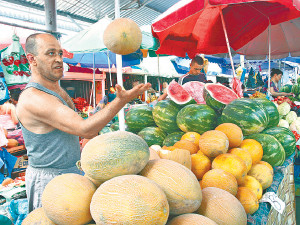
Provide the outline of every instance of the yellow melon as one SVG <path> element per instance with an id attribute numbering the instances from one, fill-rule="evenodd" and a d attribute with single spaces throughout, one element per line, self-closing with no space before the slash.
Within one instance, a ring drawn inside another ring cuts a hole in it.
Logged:
<path id="1" fill-rule="evenodd" d="M 247 225 L 247 216 L 245 211 L 242 205 L 237 198 L 228 192 L 224 190 L 214 187 L 207 187 L 202 190 L 203 197 L 201 205 L 197 212 L 198 213 L 209 218 L 215 222 L 220 225 Z"/>
<path id="2" fill-rule="evenodd" d="M 239 146 L 243 140 L 243 134 L 241 128 L 235 124 L 231 123 L 222 123 L 214 129 L 223 132 L 228 137 L 229 141 L 229 148 L 235 148 Z"/>
<path id="3" fill-rule="evenodd" d="M 134 52 L 139 49 L 140 46 L 142 42 L 142 33 L 138 25 L 132 20 L 128 18 L 120 18 L 116 19 L 107 26 L 104 32 L 103 37 L 103 41 L 106 47 L 111 51 L 117 54 L 126 55 Z"/>
<path id="4" fill-rule="evenodd" d="M 194 154 L 198 152 L 199 148 L 195 143 L 188 140 L 181 140 L 177 142 L 174 145 L 175 148 L 184 149 L 188 150 L 189 152 L 190 150 L 190 154 Z"/>
<path id="5" fill-rule="evenodd" d="M 274 175 L 274 171 L 272 166 L 267 162 L 263 161 L 259 161 L 258 164 L 261 164 L 265 165 L 271 170 L 272 174 L 273 175 Z"/>
<path id="6" fill-rule="evenodd" d="M 246 187 L 252 190 L 256 195 L 259 201 L 260 198 L 261 200 L 263 190 L 261 185 L 259 181 L 255 178 L 251 176 L 247 175 L 244 182 L 241 186 Z"/>
<path id="7" fill-rule="evenodd" d="M 151 224 L 162 225 L 166 224 L 169 214 L 169 205 L 165 194 L 161 188 L 153 181 L 145 177 L 137 175 L 126 175 L 117 177 L 105 182 L 97 189 L 92 199 L 90 207 L 92 216 L 96 224 L 134 224 L 147 225 Z"/>
<path id="8" fill-rule="evenodd" d="M 242 184 L 247 174 L 247 168 L 245 162 L 239 157 L 233 154 L 227 153 L 226 154 L 222 154 L 218 156 L 213 160 L 212 164 L 212 168 L 215 169 L 221 169 L 226 171 L 234 175 L 237 180 L 238 184 Z"/>
<path id="9" fill-rule="evenodd" d="M 89 141 L 82 150 L 81 157 L 81 167 L 87 176 L 100 182 L 103 182 L 117 176 L 129 174 L 137 174 L 143 169 L 149 160 L 150 154 L 149 148 L 146 142 L 142 138 L 135 134 L 124 131 L 113 132 L 104 134 L 97 136 Z"/>
<path id="10" fill-rule="evenodd" d="M 239 147 L 246 150 L 250 153 L 252 160 L 252 165 L 258 163 L 260 161 L 261 161 L 263 154 L 263 149 L 261 144 L 257 141 L 253 139 L 244 139 Z"/>
<path id="11" fill-rule="evenodd" d="M 67 174 L 59 175 L 51 180 L 46 186 L 42 195 L 42 203 L 45 213 L 50 220 L 57 224 L 65 225 L 76 224 L 85 224 L 89 222 L 92 218 L 90 212 L 90 203 L 93 195 L 96 190 L 95 185 L 87 178 L 83 176 L 76 174 L 69 173 Z"/>
<path id="12" fill-rule="evenodd" d="M 237 192 L 238 186 L 237 180 L 236 180 L 235 176 L 230 173 L 225 171 L 221 169 L 213 169 L 205 173 L 201 182 L 201 188 L 203 189 L 207 187 L 216 187 L 227 191 L 233 195 L 235 196 Z"/>
<path id="13" fill-rule="evenodd" d="M 173 146 L 163 146 L 162 149 L 172 151 L 176 149 L 179 149 Z"/>
<path id="14" fill-rule="evenodd" d="M 99 187 L 103 182 L 98 181 L 92 178 L 91 178 L 85 174 L 84 176 L 88 178 L 96 187 Z"/>
<path id="15" fill-rule="evenodd" d="M 201 188 L 199 183 L 195 175 L 188 169 L 184 166 L 176 162 L 170 160 L 164 159 L 154 160 L 149 161 L 145 168 L 141 171 L 141 175 L 142 175 L 154 181 L 162 188 L 166 195 L 169 203 L 170 209 L 170 214 L 177 215 L 181 214 L 194 212 L 200 206 L 202 198 Z"/>
<path id="16" fill-rule="evenodd" d="M 169 225 L 217 225 L 215 222 L 208 218 L 204 216 L 197 214 L 189 213 L 191 214 L 184 214 L 176 217 L 171 220 L 168 224 Z"/>
<path id="17" fill-rule="evenodd" d="M 199 145 L 200 151 L 210 158 L 216 157 L 221 154 L 225 153 L 228 151 L 229 143 L 227 136 L 222 132 L 221 131 L 211 130 L 212 131 L 208 131 L 202 134 L 199 140 Z"/>
<path id="18" fill-rule="evenodd" d="M 203 175 L 208 171 L 211 169 L 211 162 L 209 158 L 203 154 L 192 154 L 191 157 L 191 161 L 192 165 L 191 168 L 192 172 L 196 175 L 197 179 L 202 179 Z"/>
<path id="19" fill-rule="evenodd" d="M 201 135 L 199 133 L 195 132 L 188 132 L 184 134 L 181 138 L 181 140 L 187 140 L 193 142 L 198 146 L 199 144 L 199 140 Z"/>
<path id="20" fill-rule="evenodd" d="M 150 153 L 150 157 L 149 160 L 157 159 L 161 159 L 160 158 L 158 154 L 154 149 L 150 148 L 149 149 Z"/>
<path id="21" fill-rule="evenodd" d="M 32 225 L 36 224 L 41 225 L 55 225 L 46 215 L 43 208 L 41 207 L 42 208 L 38 208 L 29 213 L 25 219 L 23 220 L 22 225 Z"/>
<path id="22" fill-rule="evenodd" d="M 242 159 L 245 163 L 247 168 L 247 172 L 251 169 L 252 163 L 252 158 L 250 154 L 247 150 L 240 148 L 233 148 L 228 151 L 228 152 L 232 154 L 236 155 Z"/>
<path id="23" fill-rule="evenodd" d="M 244 208 L 247 214 L 252 214 L 257 211 L 259 207 L 259 203 L 256 195 L 252 190 L 246 187 L 240 187 L 239 186 L 238 191 L 236 196 L 239 201 L 240 201 Z"/>
<path id="24" fill-rule="evenodd" d="M 271 186 L 271 185 L 273 181 L 273 176 L 272 172 L 268 167 L 268 166 L 261 164 L 256 164 L 252 166 L 252 167 L 248 173 L 248 175 L 252 176 L 258 180 L 262 186 L 263 190 Z"/>

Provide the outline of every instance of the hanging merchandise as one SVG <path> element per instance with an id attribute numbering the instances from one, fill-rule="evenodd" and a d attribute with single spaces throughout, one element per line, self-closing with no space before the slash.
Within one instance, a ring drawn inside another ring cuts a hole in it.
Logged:
<path id="1" fill-rule="evenodd" d="M 16 85 L 21 84 L 25 84 L 29 82 L 31 74 L 29 68 L 29 64 L 26 57 L 25 53 L 19 41 L 19 37 L 18 36 L 14 34 L 12 38 L 13 42 L 6 50 L 1 53 L 1 65 L 7 85 L 8 86 Z"/>
<path id="2" fill-rule="evenodd" d="M 254 74 L 255 76 L 253 68 L 251 67 L 248 77 L 246 84 L 246 87 L 249 88 L 255 88 L 255 81 Z"/>
<path id="3" fill-rule="evenodd" d="M 0 78 L 0 105 L 4 104 L 5 102 L 9 100 L 10 96 L 9 98 L 9 92 L 6 85 L 5 80 L 4 78 Z"/>
<path id="4" fill-rule="evenodd" d="M 256 75 L 256 86 L 259 87 L 264 86 L 263 78 L 262 77 L 259 71 L 258 71 Z"/>

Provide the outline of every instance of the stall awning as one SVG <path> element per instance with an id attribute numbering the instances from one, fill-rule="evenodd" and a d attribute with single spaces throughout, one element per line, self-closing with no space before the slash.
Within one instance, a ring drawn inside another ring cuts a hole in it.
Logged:
<path id="1" fill-rule="evenodd" d="M 70 72 L 64 72 L 64 76 L 63 76 L 62 80 L 75 80 L 88 81 L 92 82 L 93 80 L 93 74 L 91 73 L 86 73 Z M 98 81 L 104 80 L 106 77 L 106 75 L 104 74 L 95 74 L 95 80 Z"/>

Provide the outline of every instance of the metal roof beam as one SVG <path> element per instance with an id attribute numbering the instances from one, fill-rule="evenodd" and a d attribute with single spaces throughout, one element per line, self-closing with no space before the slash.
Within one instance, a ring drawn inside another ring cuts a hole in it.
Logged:
<path id="1" fill-rule="evenodd" d="M 1 0 L 4 1 L 9 2 L 15 4 L 36 9 L 43 11 L 45 11 L 44 6 L 37 4 L 28 2 L 24 0 Z M 59 10 L 57 10 L 57 14 L 63 16 L 70 16 L 74 19 L 75 19 L 86 22 L 90 23 L 94 23 L 98 21 L 95 19 L 91 19 L 81 16 L 76 15 L 74 14 Z"/>

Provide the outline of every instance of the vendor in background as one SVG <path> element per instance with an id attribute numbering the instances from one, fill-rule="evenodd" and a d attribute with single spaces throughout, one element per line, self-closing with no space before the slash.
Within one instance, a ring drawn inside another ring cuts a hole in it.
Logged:
<path id="1" fill-rule="evenodd" d="M 26 41 L 26 54 L 31 70 L 31 80 L 22 92 L 20 96 L 17 108 L 17 115 L 20 121 L 27 151 L 28 157 L 28 166 L 26 170 L 26 190 L 29 212 L 37 208 L 41 207 L 41 197 L 46 185 L 55 177 L 67 173 L 81 173 L 76 166 L 76 162 L 80 159 L 80 151 L 79 136 L 85 138 L 90 139 L 98 135 L 99 131 L 103 129 L 126 104 L 137 96 L 150 88 L 152 84 L 140 84 L 129 90 L 123 90 L 120 85 L 115 85 L 116 93 L 116 98 L 102 110 L 85 120 L 76 113 L 73 101 L 64 89 L 59 85 L 59 81 L 63 76 L 63 50 L 59 42 L 53 35 L 44 33 L 36 33 L 29 36 Z"/>
<path id="2" fill-rule="evenodd" d="M 116 97 L 116 89 L 115 91 L 114 87 L 110 87 L 108 95 L 108 103 L 112 102 Z"/>
<path id="3" fill-rule="evenodd" d="M 192 60 L 190 64 L 190 69 L 188 73 L 180 77 L 178 82 L 181 86 L 182 85 L 185 83 L 192 81 L 196 81 L 205 82 L 207 81 L 204 73 L 202 72 L 201 72 L 204 66 L 204 61 L 202 56 L 198 55 L 196 55 Z"/>
<path id="4" fill-rule="evenodd" d="M 293 94 L 294 93 L 279 92 L 278 86 L 278 82 L 281 80 L 283 73 L 280 69 L 275 69 L 274 67 L 271 71 L 270 86 L 270 93 L 273 97 L 282 96 L 292 96 Z M 264 93 L 267 93 L 268 87 L 268 80 L 267 80 L 264 85 L 263 90 Z"/>

